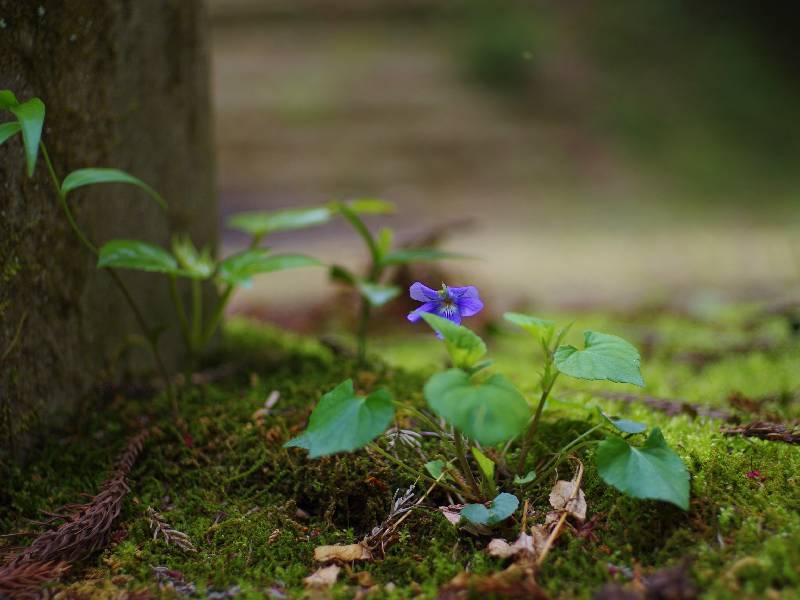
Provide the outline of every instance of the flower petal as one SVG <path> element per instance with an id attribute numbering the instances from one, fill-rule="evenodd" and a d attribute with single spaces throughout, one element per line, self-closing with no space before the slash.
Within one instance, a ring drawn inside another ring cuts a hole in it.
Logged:
<path id="1" fill-rule="evenodd" d="M 434 302 L 440 299 L 437 291 L 430 288 L 420 282 L 416 282 L 411 285 L 409 290 L 411 298 L 420 302 Z"/>
<path id="2" fill-rule="evenodd" d="M 418 308 L 410 313 L 406 318 L 411 322 L 417 322 L 421 318 L 421 314 L 426 312 L 433 313 L 437 313 L 438 302 L 426 302 Z"/>
<path id="3" fill-rule="evenodd" d="M 450 295 L 455 301 L 462 298 L 471 297 L 478 298 L 479 294 L 477 288 L 474 286 L 466 286 L 462 287 L 449 287 L 447 288 Z"/>
<path id="4" fill-rule="evenodd" d="M 435 312 L 440 316 L 445 318 L 453 322 L 459 326 L 461 322 L 461 315 L 457 307 L 453 305 L 448 306 L 444 304 L 440 304 Z"/>
<path id="5" fill-rule="evenodd" d="M 482 310 L 484 305 L 479 296 L 479 292 L 475 286 L 465 286 L 467 287 L 449 288 L 450 294 L 457 306 L 461 315 L 465 317 L 473 316 Z"/>
<path id="6" fill-rule="evenodd" d="M 457 304 L 460 312 L 463 317 L 470 317 L 480 312 L 484 306 L 483 302 L 478 298 L 467 298 L 457 301 Z"/>

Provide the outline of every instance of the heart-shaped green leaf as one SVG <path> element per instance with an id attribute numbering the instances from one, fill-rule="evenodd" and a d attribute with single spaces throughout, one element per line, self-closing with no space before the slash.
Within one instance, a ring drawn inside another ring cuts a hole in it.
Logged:
<path id="1" fill-rule="evenodd" d="M 472 523 L 478 525 L 494 525 L 501 522 L 511 516 L 517 509 L 519 505 L 519 501 L 516 496 L 505 492 L 498 495 L 491 503 L 489 508 L 482 504 L 468 504 L 461 510 L 460 515 Z"/>
<path id="2" fill-rule="evenodd" d="M 244 232 L 254 237 L 261 237 L 273 232 L 291 230 L 321 225 L 329 221 L 332 215 L 328 207 L 319 206 L 299 209 L 291 209 L 269 212 L 259 211 L 238 213 L 230 217 L 228 223 L 230 227 Z"/>
<path id="3" fill-rule="evenodd" d="M 38 155 L 40 141 L 45 115 L 45 106 L 39 98 L 33 98 L 21 104 L 12 105 L 7 107 L 17 118 L 20 124 L 22 132 L 27 164 L 27 173 L 30 178 L 33 175 Z"/>
<path id="4" fill-rule="evenodd" d="M 601 410 L 600 414 L 604 419 L 621 432 L 632 434 L 637 434 L 646 431 L 647 425 L 630 420 L 608 415 Z"/>
<path id="5" fill-rule="evenodd" d="M 372 283 L 363 280 L 359 280 L 356 285 L 362 296 L 367 299 L 368 303 L 372 306 L 376 307 L 384 305 L 396 297 L 401 293 L 401 289 L 396 286 L 390 286 Z"/>
<path id="6" fill-rule="evenodd" d="M 688 511 L 690 487 L 688 471 L 680 458 L 666 443 L 660 429 L 654 428 L 643 445 L 639 447 L 632 446 L 620 437 L 612 436 L 601 442 L 595 453 L 595 461 L 600 475 L 606 483 L 635 498 L 661 500 L 672 503 L 683 509 Z"/>
<path id="7" fill-rule="evenodd" d="M 108 168 L 86 168 L 74 171 L 67 175 L 62 183 L 61 190 L 65 196 L 75 189 L 85 186 L 106 183 L 120 183 L 133 185 L 138 187 L 147 193 L 161 208 L 166 210 L 167 205 L 163 198 L 154 189 L 144 182 L 136 177 L 118 169 Z"/>
<path id="8" fill-rule="evenodd" d="M 612 335 L 590 331 L 586 331 L 584 335 L 585 341 L 585 347 L 582 351 L 572 346 L 559 346 L 556 350 L 554 356 L 555 366 L 560 372 L 573 377 L 590 380 L 605 380 L 622 383 L 628 383 L 640 386 L 644 385 L 640 370 L 640 356 L 635 347 L 621 338 Z"/>
<path id="9" fill-rule="evenodd" d="M 450 259 L 462 259 L 471 258 L 466 255 L 432 249 L 403 249 L 389 252 L 382 257 L 382 264 L 387 266 L 392 265 L 413 263 L 420 262 L 429 262 Z"/>
<path id="10" fill-rule="evenodd" d="M 280 255 L 270 255 L 268 249 L 262 248 L 255 248 L 231 256 L 220 262 L 217 277 L 220 281 L 232 285 L 246 285 L 250 283 L 252 277 L 258 274 L 295 268 L 321 265 L 319 261 L 308 256 L 292 254 Z"/>
<path id="11" fill-rule="evenodd" d="M 158 272 L 178 275 L 181 274 L 176 260 L 170 253 L 158 246 L 146 242 L 135 240 L 112 240 L 100 248 L 97 264 L 98 268 L 121 268 L 154 272 Z"/>
<path id="12" fill-rule="evenodd" d="M 16 121 L 13 121 L 0 124 L 0 144 L 4 143 L 7 139 L 19 132 L 21 129 L 20 123 Z"/>
<path id="13" fill-rule="evenodd" d="M 464 326 L 458 325 L 447 319 L 431 313 L 422 313 L 421 316 L 444 341 L 452 362 L 455 367 L 463 369 L 471 369 L 487 352 L 486 345 L 479 336 Z"/>
<path id="14" fill-rule="evenodd" d="M 424 388 L 425 398 L 434 412 L 466 435 L 484 445 L 493 445 L 507 440 L 522 432 L 526 426 L 531 416 L 531 408 L 522 395 L 505 377 L 499 374 L 492 375 L 484 381 L 473 381 L 467 373 L 459 369 L 451 369 L 431 376 Z"/>
<path id="15" fill-rule="evenodd" d="M 518 313 L 509 312 L 504 314 L 504 319 L 520 327 L 535 337 L 545 342 L 549 341 L 553 334 L 555 325 L 553 321 L 542 319 L 529 315 Z"/>
<path id="16" fill-rule="evenodd" d="M 342 452 L 348 452 L 361 448 L 386 430 L 394 415 L 394 408 L 390 393 L 383 389 L 375 391 L 366 397 L 355 396 L 352 380 L 348 379 L 331 391 L 324 395 L 310 416 L 308 426 L 303 434 L 286 443 L 284 447 L 299 447 L 307 449 L 311 458 Z"/>

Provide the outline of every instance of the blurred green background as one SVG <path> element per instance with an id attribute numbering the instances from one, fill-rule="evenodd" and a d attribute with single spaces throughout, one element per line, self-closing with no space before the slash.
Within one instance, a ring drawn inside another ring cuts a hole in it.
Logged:
<path id="1" fill-rule="evenodd" d="M 794 42 L 792 5 L 738 1 L 696 3 L 662 0 L 512 2 L 407 0 L 211 0 L 213 91 L 215 100 L 218 181 L 223 219 L 232 212 L 311 204 L 337 197 L 380 197 L 398 203 L 399 214 L 373 223 L 395 225 L 400 240 L 421 236 L 442 225 L 454 224 L 443 246 L 483 257 L 480 261 L 446 265 L 451 285 L 478 284 L 494 312 L 528 303 L 550 306 L 630 306 L 648 302 L 701 303 L 711 298 L 779 300 L 792 297 L 800 280 L 798 195 L 800 187 L 800 49 Z M 317 305 L 332 290 L 322 270 L 266 276 L 237 298 L 236 306 L 273 314 Z M 324 259 L 356 264 L 364 259 L 358 240 L 342 224 L 273 238 L 275 249 L 304 251 Z M 224 252 L 240 248 L 245 241 L 230 232 L 223 236 Z"/>

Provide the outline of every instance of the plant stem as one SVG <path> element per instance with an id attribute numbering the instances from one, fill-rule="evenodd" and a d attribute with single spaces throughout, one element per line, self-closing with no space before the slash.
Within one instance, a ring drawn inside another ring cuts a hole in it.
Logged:
<path id="1" fill-rule="evenodd" d="M 164 384 L 166 392 L 172 408 L 174 418 L 179 422 L 181 421 L 181 416 L 176 396 L 171 381 L 164 363 L 162 359 L 156 342 L 148 330 L 147 324 L 144 317 L 127 288 L 116 271 L 109 268 L 107 270 L 120 291 L 125 298 L 147 342 L 157 366 Z"/>
<path id="2" fill-rule="evenodd" d="M 201 338 L 201 345 L 205 347 L 218 327 L 224 315 L 224 312 L 228 304 L 234 290 L 234 286 L 229 284 L 218 299 L 211 316 L 207 323 Z"/>
<path id="3" fill-rule="evenodd" d="M 126 286 L 116 271 L 112 268 L 107 268 L 106 270 L 129 306 L 140 329 L 147 342 L 163 381 L 165 390 L 170 401 L 175 419 L 180 420 L 180 413 L 173 387 L 156 343 L 143 315 Z M 83 245 L 95 256 L 99 253 L 97 248 L 88 238 L 78 225 L 69 207 L 66 196 L 62 191 L 60 182 L 44 143 L 40 140 L 40 148 L 60 204 L 71 228 Z"/>
<path id="4" fill-rule="evenodd" d="M 427 423 L 434 431 L 438 435 L 442 442 L 449 446 L 454 452 L 454 445 L 440 425 L 418 408 L 398 402 L 394 402 L 398 409 L 406 410 Z"/>
<path id="5" fill-rule="evenodd" d="M 358 362 L 363 365 L 366 359 L 367 335 L 370 316 L 371 312 L 371 308 L 367 299 L 362 297 L 359 321 L 357 333 L 358 351 Z"/>
<path id="6" fill-rule="evenodd" d="M 177 278 L 173 275 L 169 275 L 169 285 L 171 298 L 179 320 L 182 336 L 188 349 L 191 344 L 191 337 L 190 328 L 183 301 L 181 298 L 177 288 Z"/>
<path id="7" fill-rule="evenodd" d="M 521 449 L 517 467 L 517 475 L 523 476 L 524 472 L 527 456 L 536 434 L 543 410 L 547 399 L 560 372 L 551 375 L 551 364 L 549 361 L 545 368 L 545 374 L 543 377 L 543 387 L 539 402 L 533 419 L 526 433 Z"/>
<path id="8" fill-rule="evenodd" d="M 482 473 L 482 480 L 484 483 L 484 488 L 489 496 L 491 498 L 495 498 L 498 494 L 497 486 L 494 480 Z"/>
<path id="9" fill-rule="evenodd" d="M 344 203 L 339 203 L 339 209 L 343 217 L 349 222 L 364 241 L 370 253 L 371 261 L 369 273 L 365 280 L 372 284 L 378 284 L 383 269 L 381 251 L 372 234 L 362 219 Z M 360 364 L 364 364 L 366 357 L 367 334 L 371 310 L 368 300 L 362 296 L 362 301 L 357 332 L 358 352 L 358 360 Z"/>
<path id="10" fill-rule="evenodd" d="M 371 233 L 361 218 L 345 204 L 340 204 L 339 209 L 344 217 L 356 230 L 359 235 L 360 235 L 367 245 L 374 265 L 380 264 L 380 250 Z"/>
<path id="11" fill-rule="evenodd" d="M 73 216 L 66 200 L 66 195 L 62 192 L 60 180 L 56 174 L 54 167 L 43 141 L 40 141 L 40 148 L 60 203 L 67 219 L 73 231 L 79 239 L 90 252 L 96 255 L 98 254 L 98 249 L 88 238 L 79 227 Z"/>
<path id="12" fill-rule="evenodd" d="M 26 319 L 27 319 L 28 313 L 26 310 L 23 314 L 18 324 L 11 340 L 0 358 L 0 365 L 11 355 L 11 353 L 19 341 L 22 330 Z"/>
<path id="13" fill-rule="evenodd" d="M 202 293 L 202 285 L 200 279 L 192 279 L 191 285 L 192 289 L 192 354 L 196 356 L 200 349 L 200 345 L 202 332 L 203 318 Z"/>
<path id="14" fill-rule="evenodd" d="M 383 457 L 417 477 L 420 477 L 435 482 L 440 486 L 445 489 L 460 496 L 463 492 L 456 488 L 437 479 L 432 477 L 428 474 L 417 470 L 412 467 L 383 449 L 376 443 L 374 442 L 369 445 L 369 448 L 375 451 Z"/>
<path id="15" fill-rule="evenodd" d="M 588 436 L 604 426 L 602 423 L 594 426 L 576 438 L 571 441 L 561 449 L 554 454 L 553 458 L 548 461 L 540 473 L 537 473 L 537 478 L 544 477 L 551 470 L 557 466 L 566 452 L 578 450 L 584 446 L 600 442 L 597 440 L 585 440 Z"/>
<path id="16" fill-rule="evenodd" d="M 456 453 L 463 474 L 476 496 L 481 498 L 482 494 L 480 487 L 475 479 L 468 462 L 464 442 L 460 432 L 455 427 L 453 431 Z"/>

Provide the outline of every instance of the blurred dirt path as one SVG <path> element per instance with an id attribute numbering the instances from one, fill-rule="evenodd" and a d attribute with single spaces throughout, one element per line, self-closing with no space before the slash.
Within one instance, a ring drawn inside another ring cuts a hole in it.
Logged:
<path id="1" fill-rule="evenodd" d="M 400 213 L 391 220 L 403 237 L 455 218 L 472 217 L 476 225 L 451 239 L 450 248 L 481 256 L 484 261 L 455 265 L 457 282 L 483 284 L 498 310 L 526 299 L 550 303 L 595 303 L 630 304 L 655 299 L 686 298 L 715 290 L 740 296 L 769 296 L 787 291 L 798 279 L 796 230 L 723 207 L 707 208 L 701 198 L 677 197 L 666 183 L 642 178 L 637 167 L 615 153 L 613 143 L 584 128 L 579 118 L 569 118 L 531 96 L 529 111 L 463 81 L 453 60 L 452 40 L 439 22 L 290 21 L 217 23 L 213 37 L 213 80 L 217 114 L 218 178 L 223 216 L 242 209 L 268 209 L 319 202 L 334 197 L 372 196 L 397 202 Z M 328 288 L 324 274 L 307 272 L 266 276 L 238 297 L 239 302 L 314 304 Z M 340 224 L 273 239 L 276 248 L 306 251 L 329 260 L 358 261 L 359 242 Z M 542 85 L 559 86 L 560 63 L 552 74 L 544 73 Z M 222 236 L 227 251 L 243 243 L 234 235 Z"/>

